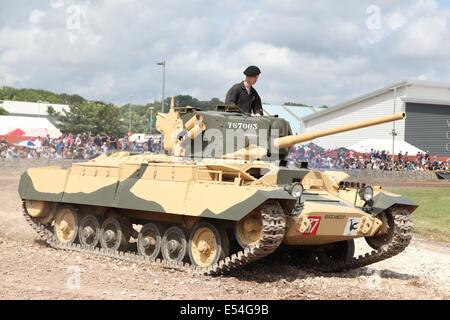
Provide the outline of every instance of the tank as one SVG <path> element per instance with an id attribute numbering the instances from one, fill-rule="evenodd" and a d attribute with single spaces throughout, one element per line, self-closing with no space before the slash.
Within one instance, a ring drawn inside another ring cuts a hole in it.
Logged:
<path id="1" fill-rule="evenodd" d="M 135 155 L 125 152 L 100 157 L 86 163 L 76 163 L 67 169 L 56 167 L 28 169 L 20 178 L 19 191 L 23 204 L 25 218 L 43 240 L 55 249 L 81 251 L 124 260 L 147 262 L 200 274 L 221 274 L 269 256 L 276 252 L 283 262 L 326 272 L 337 272 L 365 266 L 397 255 L 407 247 L 412 237 L 412 225 L 411 214 L 418 206 L 402 196 L 384 191 L 381 187 L 348 181 L 349 176 L 343 172 L 319 171 L 309 170 L 306 163 L 288 163 L 287 157 L 292 146 L 317 138 L 388 122 L 403 120 L 406 115 L 401 113 L 316 132 L 294 135 L 288 122 L 275 116 L 250 117 L 237 112 L 233 107 L 221 107 L 214 111 L 201 111 L 188 107 L 175 109 L 172 103 L 169 113 L 158 114 L 156 125 L 164 137 L 164 154 L 149 154 Z M 355 256 L 354 239 L 363 238 L 374 250 L 363 256 Z"/>

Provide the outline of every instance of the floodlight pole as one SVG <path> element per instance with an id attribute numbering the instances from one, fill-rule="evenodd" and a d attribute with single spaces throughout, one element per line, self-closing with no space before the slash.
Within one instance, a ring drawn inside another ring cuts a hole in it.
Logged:
<path id="1" fill-rule="evenodd" d="M 132 109 L 131 103 L 133 96 L 131 95 L 129 95 L 129 125 L 128 132 L 131 133 L 131 126 L 132 122 L 131 120 L 132 116 L 131 107 Z"/>
<path id="2" fill-rule="evenodd" d="M 162 113 L 165 113 L 165 91 L 166 73 L 166 61 L 161 62 L 156 64 L 163 67 L 163 73 L 162 90 Z"/>
<path id="3" fill-rule="evenodd" d="M 397 135 L 396 127 L 396 123 L 394 120 L 393 124 L 392 135 L 392 161 L 396 160 L 395 159 L 395 139 Z M 394 94 L 394 99 L 393 110 L 393 114 L 397 113 L 396 112 L 396 108 L 397 92 L 397 87 L 395 87 L 393 88 Z"/>

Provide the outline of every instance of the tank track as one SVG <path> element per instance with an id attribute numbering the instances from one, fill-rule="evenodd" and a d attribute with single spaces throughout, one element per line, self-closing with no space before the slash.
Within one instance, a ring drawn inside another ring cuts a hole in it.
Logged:
<path id="1" fill-rule="evenodd" d="M 325 265 L 317 262 L 313 263 L 309 263 L 306 267 L 316 271 L 327 273 L 347 271 L 346 270 L 361 268 L 387 259 L 388 259 L 403 252 L 408 246 L 412 240 L 413 224 L 411 217 L 411 212 L 404 208 L 398 207 L 393 207 L 389 213 L 394 217 L 394 233 L 392 239 L 377 250 L 374 250 L 368 253 L 354 257 L 345 261 L 337 261 L 333 263 Z"/>
<path id="2" fill-rule="evenodd" d="M 29 224 L 37 233 L 41 239 L 54 249 L 78 252 L 84 252 L 110 258 L 136 263 L 145 263 L 156 264 L 166 268 L 174 269 L 200 275 L 219 275 L 259 260 L 273 253 L 281 244 L 284 237 L 286 226 L 286 220 L 282 209 L 279 203 L 274 201 L 269 201 L 262 207 L 261 214 L 263 218 L 263 235 L 260 241 L 256 245 L 250 246 L 229 256 L 215 264 L 207 268 L 196 267 L 187 263 L 174 263 L 159 259 L 150 259 L 133 252 L 124 252 L 99 248 L 86 247 L 79 244 L 63 244 L 58 241 L 52 232 L 50 228 L 43 225 L 37 219 L 33 218 L 28 214 L 25 203 L 23 201 L 23 213 L 25 218 Z"/>

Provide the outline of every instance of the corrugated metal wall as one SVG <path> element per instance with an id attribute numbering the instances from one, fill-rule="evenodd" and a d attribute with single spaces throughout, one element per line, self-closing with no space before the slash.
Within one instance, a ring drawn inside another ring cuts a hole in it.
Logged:
<path id="1" fill-rule="evenodd" d="M 394 105 L 394 95 L 392 91 L 379 96 L 359 102 L 339 110 L 334 111 L 306 121 L 304 121 L 306 132 L 310 132 L 340 126 L 342 125 L 392 114 Z M 392 123 L 385 124 L 358 130 L 339 134 L 328 137 L 317 139 L 313 142 L 325 148 L 330 148 L 347 147 L 367 139 L 386 139 L 391 140 L 393 127 Z M 404 103 L 401 99 L 405 92 L 404 88 L 400 88 L 397 93 L 396 112 L 404 111 Z M 397 140 L 404 140 L 404 121 L 396 121 Z"/>
<path id="2" fill-rule="evenodd" d="M 429 151 L 431 154 L 441 156 L 450 156 L 450 106 L 410 103 L 406 103 L 406 108 L 407 118 L 405 122 L 405 140 L 409 143 L 425 151 Z"/>

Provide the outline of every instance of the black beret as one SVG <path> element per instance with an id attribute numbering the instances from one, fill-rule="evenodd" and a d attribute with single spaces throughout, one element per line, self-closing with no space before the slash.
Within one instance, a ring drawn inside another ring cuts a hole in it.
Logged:
<path id="1" fill-rule="evenodd" d="M 249 76 L 256 76 L 261 74 L 261 70 L 257 67 L 255 66 L 251 66 L 249 67 L 244 71 L 244 75 Z"/>

